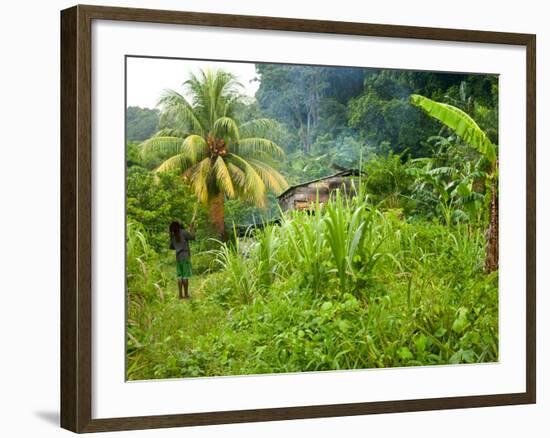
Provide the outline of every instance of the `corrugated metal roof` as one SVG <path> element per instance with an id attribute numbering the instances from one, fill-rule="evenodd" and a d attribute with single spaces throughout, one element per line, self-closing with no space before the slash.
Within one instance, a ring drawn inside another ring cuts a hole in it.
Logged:
<path id="1" fill-rule="evenodd" d="M 308 181 L 289 187 L 285 191 L 278 195 L 278 199 L 279 199 L 288 193 L 297 188 L 306 186 L 312 183 L 339 176 L 360 176 L 361 173 L 359 169 L 345 169 L 333 174 L 315 179 Z"/>

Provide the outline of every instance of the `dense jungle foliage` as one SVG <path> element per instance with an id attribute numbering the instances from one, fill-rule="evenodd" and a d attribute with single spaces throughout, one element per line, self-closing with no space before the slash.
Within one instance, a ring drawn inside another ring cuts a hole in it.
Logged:
<path id="1" fill-rule="evenodd" d="M 498 271 L 489 251 L 494 236 L 497 207 L 498 77 L 489 75 L 469 75 L 373 69 L 256 64 L 259 87 L 254 99 L 242 96 L 237 80 L 228 73 L 211 71 L 187 78 L 183 89 L 163 94 L 158 109 L 127 108 L 127 378 L 146 379 L 488 362 L 498 361 Z M 344 168 L 361 170 L 352 197 L 335 190 L 331 202 L 313 205 L 309 211 L 281 211 L 276 196 L 288 187 L 334 173 Z M 190 282 L 190 300 L 178 300 L 173 250 L 168 249 L 168 224 L 176 219 L 187 227 L 194 216 L 197 236 L 191 245 L 193 272 Z"/>

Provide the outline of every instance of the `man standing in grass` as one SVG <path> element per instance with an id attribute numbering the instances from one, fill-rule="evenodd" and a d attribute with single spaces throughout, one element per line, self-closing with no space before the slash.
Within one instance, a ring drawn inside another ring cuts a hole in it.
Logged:
<path id="1" fill-rule="evenodd" d="M 189 297 L 188 289 L 189 285 L 189 279 L 192 275 L 191 255 L 190 250 L 189 241 L 195 239 L 194 222 L 191 222 L 188 232 L 181 226 L 179 222 L 174 221 L 169 225 L 170 239 L 170 249 L 176 250 L 176 269 L 179 294 L 180 299 L 188 299 Z M 184 292 L 184 296 L 182 293 L 182 288 Z"/>

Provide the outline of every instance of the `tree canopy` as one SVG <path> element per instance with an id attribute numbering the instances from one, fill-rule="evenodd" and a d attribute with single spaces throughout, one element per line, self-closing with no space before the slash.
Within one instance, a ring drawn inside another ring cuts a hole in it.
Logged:
<path id="1" fill-rule="evenodd" d="M 143 108 L 135 106 L 129 106 L 126 111 L 126 131 L 127 141 L 144 141 L 152 135 L 158 130 L 159 118 L 159 111 L 156 109 Z"/>

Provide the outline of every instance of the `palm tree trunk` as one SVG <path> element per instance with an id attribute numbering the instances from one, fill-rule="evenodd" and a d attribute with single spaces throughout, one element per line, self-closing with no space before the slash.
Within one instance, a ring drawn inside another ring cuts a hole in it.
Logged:
<path id="1" fill-rule="evenodd" d="M 214 195 L 211 199 L 208 206 L 210 220 L 213 226 L 215 231 L 223 242 L 226 240 L 226 236 L 224 218 L 224 193 L 220 191 L 220 192 Z"/>
<path id="2" fill-rule="evenodd" d="M 490 218 L 489 227 L 487 231 L 487 244 L 486 248 L 485 271 L 489 273 L 497 270 L 499 263 L 499 253 L 498 242 L 499 238 L 498 201 L 496 182 L 493 180 L 491 187 Z"/>

